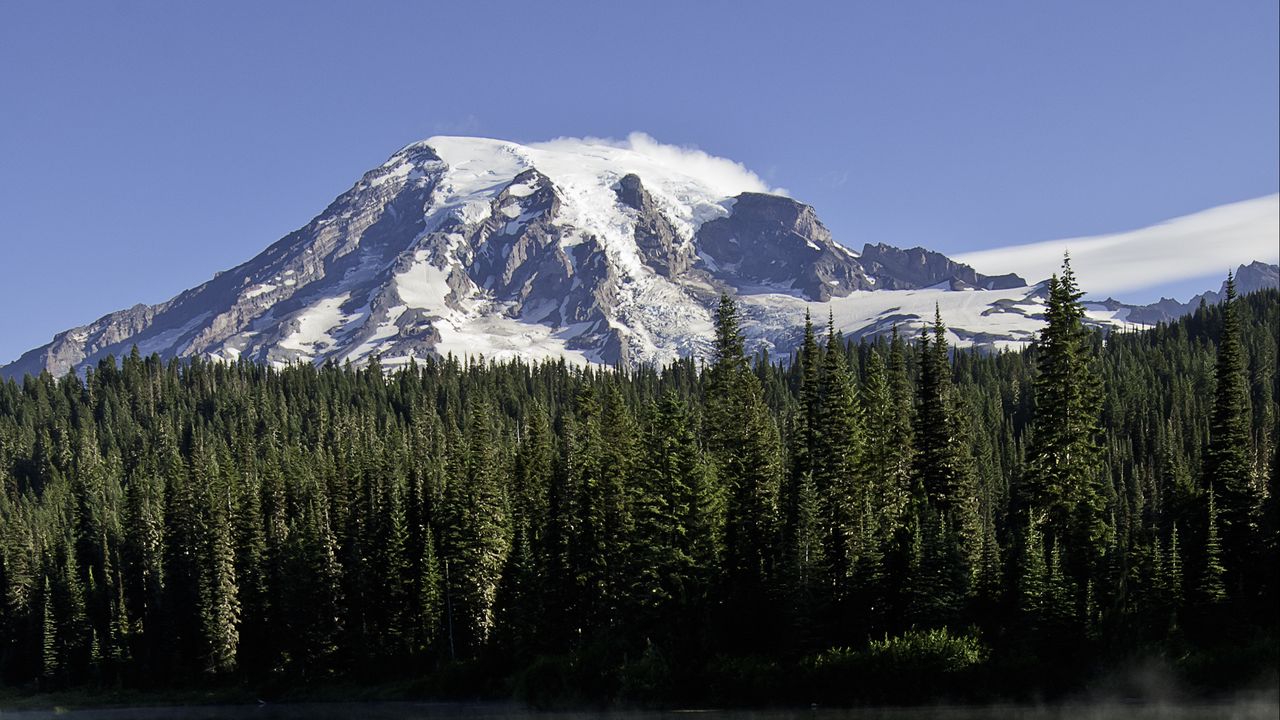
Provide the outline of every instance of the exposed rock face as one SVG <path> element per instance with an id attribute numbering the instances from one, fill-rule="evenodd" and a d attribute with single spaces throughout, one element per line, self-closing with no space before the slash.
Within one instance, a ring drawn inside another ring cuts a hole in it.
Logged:
<path id="1" fill-rule="evenodd" d="M 786 197 L 753 191 L 751 182 L 726 183 L 723 171 L 700 176 L 694 168 L 613 144 L 579 141 L 527 146 L 487 139 L 441 137 L 408 146 L 366 174 L 315 218 L 250 260 L 156 306 L 137 305 L 58 335 L 0 370 L 2 376 L 80 370 L 108 356 L 138 351 L 172 357 L 244 358 L 275 364 L 330 361 L 362 363 L 377 355 L 385 368 L 430 355 L 545 358 L 612 364 L 660 363 L 709 351 L 713 312 L 720 292 L 738 295 L 750 343 L 777 353 L 792 350 L 806 309 L 821 317 L 832 311 L 838 328 L 853 337 L 889 332 L 894 324 L 930 320 L 937 302 L 958 340 L 997 348 L 1028 341 L 1038 326 L 1043 299 L 1016 276 L 988 277 L 930 250 L 868 245 L 860 256 L 836 243 L 811 207 Z M 1102 322 L 1140 322 L 1182 311 L 1175 307 L 1133 308 L 1102 303 L 1094 310 Z M 1241 291 L 1275 281 L 1275 267 L 1258 264 L 1239 271 Z"/>
<path id="2" fill-rule="evenodd" d="M 706 222 L 697 233 L 698 248 L 710 272 L 718 278 L 741 290 L 778 289 L 799 291 L 806 299 L 824 301 L 836 296 L 845 296 L 854 290 L 869 290 L 875 288 L 852 253 L 836 244 L 811 207 L 785 197 L 745 192 L 735 197 L 730 216 Z"/>
<path id="3" fill-rule="evenodd" d="M 110 354 L 123 355 L 136 345 L 143 354 L 158 352 L 167 357 L 206 353 L 265 317 L 282 317 L 304 305 L 300 298 L 326 279 L 360 273 L 361 268 L 394 256 L 397 247 L 419 232 L 423 222 L 422 209 L 433 188 L 432 180 L 424 176 L 406 182 L 385 165 L 366 173 L 355 186 L 334 200 L 324 212 L 302 228 L 277 241 L 252 260 L 215 276 L 212 280 L 156 306 L 138 306 L 104 316 L 93 323 L 58 334 L 51 343 L 27 353 L 0 371 L 11 377 L 46 370 L 59 375 Z M 405 160 L 419 167 L 441 164 L 430 148 L 422 145 L 405 154 Z M 262 360 L 282 360 L 291 356 L 288 351 L 265 351 L 256 357 Z M 266 328 L 270 337 L 282 334 Z"/>
<path id="4" fill-rule="evenodd" d="M 1219 290 L 1199 294 L 1184 304 L 1169 298 L 1163 298 L 1157 302 L 1141 306 L 1129 306 L 1128 318 L 1130 322 L 1149 325 L 1170 321 L 1194 312 L 1202 302 L 1208 305 L 1214 305 L 1222 302 L 1226 296 L 1226 285 L 1225 280 Z M 1234 278 L 1237 294 L 1243 294 L 1267 288 L 1280 287 L 1280 267 L 1256 261 L 1250 264 L 1239 266 L 1234 274 Z M 1108 302 L 1124 305 L 1108 298 Z"/>
<path id="5" fill-rule="evenodd" d="M 664 215 L 645 188 L 638 175 L 629 174 L 621 178 L 616 189 L 619 202 L 635 211 L 635 239 L 637 247 L 646 264 L 664 277 L 677 277 L 689 270 L 697 259 L 693 245 L 680 237 L 678 231 Z"/>
<path id="6" fill-rule="evenodd" d="M 957 290 L 974 288 L 992 290 L 1026 286 L 1026 281 L 1015 274 L 987 276 L 978 273 L 971 267 L 951 260 L 942 254 L 921 248 L 901 249 L 881 243 L 876 245 L 866 244 L 860 256 L 864 270 L 870 275 L 886 278 L 886 285 L 879 289 L 907 289 L 933 286 L 942 283 L 947 283 L 950 289 Z"/>

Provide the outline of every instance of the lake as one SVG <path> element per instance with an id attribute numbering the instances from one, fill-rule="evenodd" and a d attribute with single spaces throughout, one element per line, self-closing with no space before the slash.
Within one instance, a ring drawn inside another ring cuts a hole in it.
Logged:
<path id="1" fill-rule="evenodd" d="M 56 708 L 45 710 L 0 711 L 0 718 L 30 720 L 48 718 L 62 720 L 499 720 L 587 720 L 600 717 L 612 720 L 1018 720 L 1118 720 L 1131 718 L 1185 720 L 1275 720 L 1280 714 L 1280 704 L 1273 698 L 1222 703 L 1162 704 L 1112 702 L 1047 705 L 944 706 L 919 708 L 800 709 L 780 710 L 711 710 L 695 709 L 670 711 L 558 712 L 531 712 L 512 706 L 399 702 L 347 703 L 300 703 L 182 707 L 168 706 L 74 710 Z"/>

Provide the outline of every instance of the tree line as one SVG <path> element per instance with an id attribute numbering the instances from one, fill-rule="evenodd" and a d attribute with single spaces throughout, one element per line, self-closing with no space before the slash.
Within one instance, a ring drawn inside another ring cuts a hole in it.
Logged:
<path id="1" fill-rule="evenodd" d="M 428 358 L 387 374 L 375 359 L 365 367 L 170 361 L 133 354 L 60 379 L 44 374 L 0 385 L 0 672 L 7 684 L 44 689 L 73 686 L 161 688 L 215 682 L 261 685 L 436 677 L 435 690 L 661 701 L 725 692 L 786 694 L 778 675 L 844 680 L 915 652 L 921 668 L 952 651 L 990 672 L 979 682 L 1051 689 L 1068 684 L 1100 659 L 1154 651 L 1186 659 L 1276 632 L 1279 293 L 1270 290 L 1237 299 L 1229 279 L 1226 302 L 1153 330 L 1103 335 L 1088 328 L 1074 274 L 1066 263 L 1049 284 L 1044 330 L 1027 351 L 986 354 L 955 349 L 941 316 L 918 336 L 854 342 L 806 320 L 798 352 L 781 360 L 748 354 L 733 300 L 719 302 L 714 357 L 634 370 Z M 942 684 L 949 660 L 925 676 Z M 979 692 L 952 682 L 950 694 Z"/>

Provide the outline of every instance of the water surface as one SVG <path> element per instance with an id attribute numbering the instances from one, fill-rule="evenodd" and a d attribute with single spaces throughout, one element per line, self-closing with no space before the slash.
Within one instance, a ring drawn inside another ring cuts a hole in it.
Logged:
<path id="1" fill-rule="evenodd" d="M 297 703 L 251 705 L 167 706 L 74 710 L 64 709 L 0 711 L 0 718 L 27 720 L 288 720 L 586 720 L 598 718 L 612 720 L 1031 720 L 1125 720 L 1129 719 L 1214 720 L 1275 720 L 1280 714 L 1280 705 L 1274 698 L 1221 703 L 1167 704 L 1110 702 L 1049 705 L 940 706 L 920 708 L 799 709 L 783 710 L 730 710 L 696 709 L 655 712 L 618 711 L 608 712 L 533 712 L 505 705 L 469 705 L 409 702 Z"/>

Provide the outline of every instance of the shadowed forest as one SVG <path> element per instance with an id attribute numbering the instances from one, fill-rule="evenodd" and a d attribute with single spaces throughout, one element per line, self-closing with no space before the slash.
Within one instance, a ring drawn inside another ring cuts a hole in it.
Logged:
<path id="1" fill-rule="evenodd" d="M 914 703 L 1066 696 L 1130 666 L 1155 663 L 1194 693 L 1210 695 L 1277 681 L 1277 339 L 1280 335 L 1280 291 L 1255 292 L 1148 331 L 1102 335 L 1086 327 L 1076 280 L 1067 265 L 1050 284 L 1045 330 L 1027 351 L 984 354 L 950 348 L 943 317 L 921 335 L 851 343 L 821 323 L 808 325 L 794 357 L 749 356 L 729 297 L 718 308 L 714 358 L 634 371 L 429 358 L 387 375 L 379 365 L 270 367 L 138 356 L 105 360 L 81 377 L 29 377 L 0 385 L 0 674 L 21 691 L 246 687 L 267 695 L 295 688 L 404 682 L 421 697 L 515 698 L 537 706 L 597 704 Z"/>

